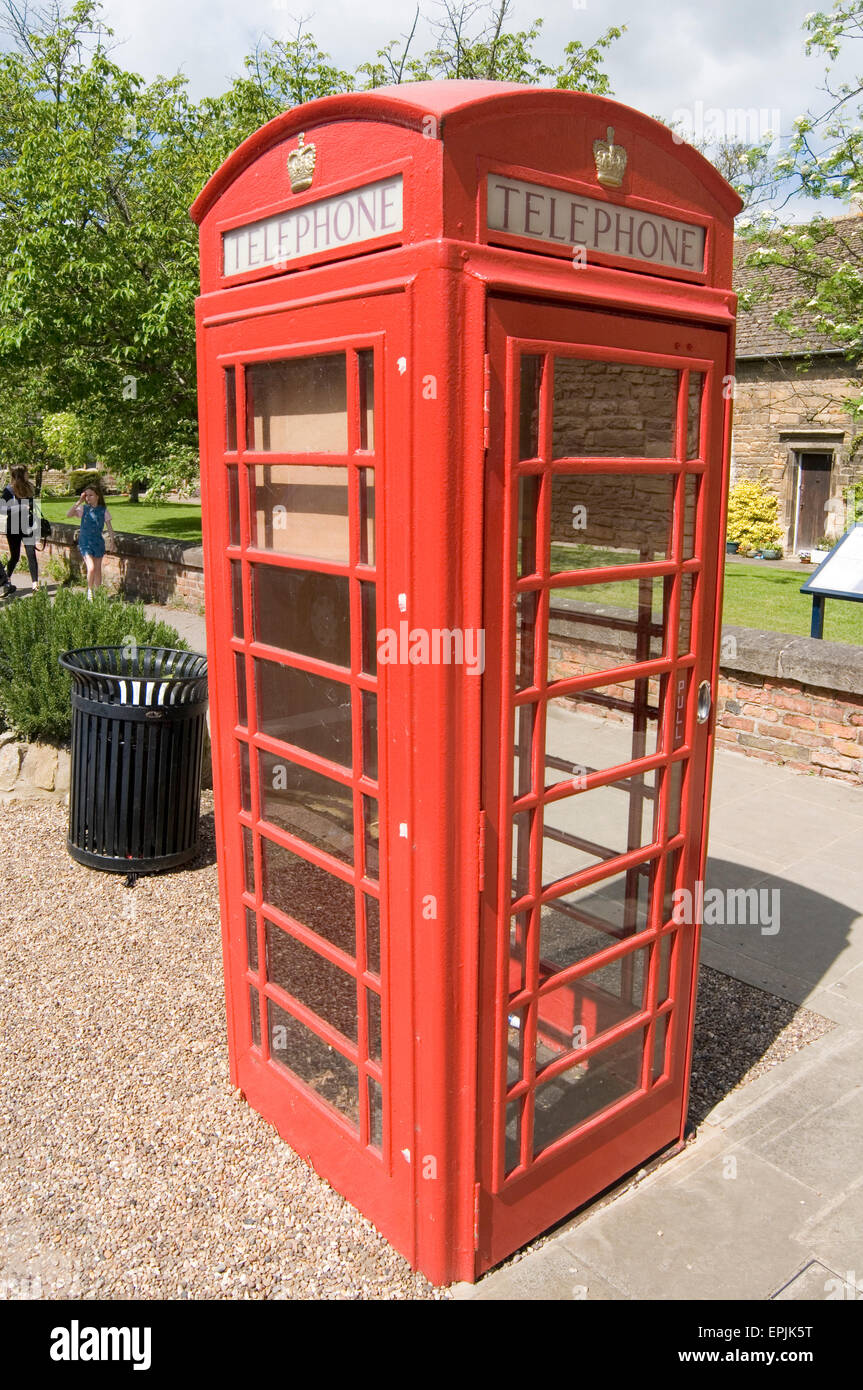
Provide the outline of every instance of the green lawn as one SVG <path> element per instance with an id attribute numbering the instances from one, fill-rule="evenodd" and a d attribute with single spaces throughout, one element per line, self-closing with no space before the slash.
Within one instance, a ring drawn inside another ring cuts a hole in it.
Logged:
<path id="1" fill-rule="evenodd" d="M 723 615 L 724 623 L 808 636 L 810 631 L 812 599 L 798 591 L 814 569 L 800 565 L 800 571 L 774 570 L 737 563 L 726 564 Z M 824 639 L 834 641 L 863 645 L 863 603 L 828 598 L 825 604 Z"/>
<path id="2" fill-rule="evenodd" d="M 131 504 L 126 497 L 108 497 L 108 506 L 115 531 L 139 534 L 195 543 L 201 543 L 201 510 L 199 505 L 166 502 L 155 504 L 141 503 Z M 44 500 L 41 510 L 49 521 L 74 523 L 75 519 L 65 516 L 68 510 L 79 498 L 71 496 L 67 498 Z"/>

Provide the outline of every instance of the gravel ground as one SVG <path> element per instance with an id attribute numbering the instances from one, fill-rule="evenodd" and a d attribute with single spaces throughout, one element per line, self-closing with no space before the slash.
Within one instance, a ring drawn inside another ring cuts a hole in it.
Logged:
<path id="1" fill-rule="evenodd" d="M 230 1087 L 226 1051 L 211 800 L 205 793 L 202 858 L 187 872 L 141 879 L 130 891 L 121 878 L 77 866 L 65 852 L 65 810 L 51 803 L 4 807 L 0 841 L 2 869 L 0 999 L 3 1099 L 0 1121 L 0 1297 L 336 1299 L 434 1299 L 448 1296 L 411 1271 L 367 1221 L 315 1174 Z M 754 1078 L 833 1026 L 821 1017 L 712 970 L 701 968 L 690 1120 L 696 1124 L 730 1090 Z"/>
<path id="2" fill-rule="evenodd" d="M 3 1252 L 0 1297 L 338 1299 L 431 1299 L 446 1296 L 410 1269 L 366 1220 L 314 1173 L 229 1086 L 212 817 L 205 813 L 202 861 L 186 872 L 143 878 L 130 891 L 119 876 L 79 867 L 65 852 L 65 810 L 49 803 L 4 808 L 0 846 L 2 869 L 0 1000 L 3 1094 L 0 1128 L 0 1248 Z"/>

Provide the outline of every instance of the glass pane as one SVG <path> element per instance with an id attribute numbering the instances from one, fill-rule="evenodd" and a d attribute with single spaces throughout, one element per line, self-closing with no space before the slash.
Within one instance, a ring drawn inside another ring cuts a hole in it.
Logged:
<path id="1" fill-rule="evenodd" d="M 639 1029 L 603 1049 L 582 1063 L 578 1063 L 553 1080 L 538 1088 L 535 1098 L 534 1155 L 617 1100 L 640 1089 L 645 1029 Z"/>
<path id="2" fill-rule="evenodd" d="M 263 895 L 268 903 L 295 921 L 312 930 L 350 956 L 355 957 L 356 940 L 354 890 L 351 885 L 262 836 L 261 841 L 264 884 Z"/>
<path id="3" fill-rule="evenodd" d="M 250 1023 L 251 1035 L 253 1045 L 257 1047 L 261 1046 L 259 994 L 257 990 L 250 986 L 249 991 Z"/>
<path id="4" fill-rule="evenodd" d="M 516 606 L 516 689 L 521 691 L 534 683 L 535 636 L 538 602 L 538 593 L 534 591 L 520 593 L 517 597 Z"/>
<path id="5" fill-rule="evenodd" d="M 257 451 L 305 453 L 310 452 L 347 452 L 347 395 L 345 354 L 325 355 L 249 365 L 246 370 L 247 422 L 247 447 Z"/>
<path id="6" fill-rule="evenodd" d="M 233 366 L 225 369 L 224 375 L 225 381 L 225 421 L 226 425 L 225 438 L 225 451 L 237 451 L 237 420 L 236 397 L 236 370 Z"/>
<path id="7" fill-rule="evenodd" d="M 526 951 L 530 919 L 530 912 L 515 914 L 511 919 L 510 932 L 509 963 L 509 995 L 517 993 L 525 987 Z"/>
<path id="8" fill-rule="evenodd" d="M 552 479 L 551 522 L 551 572 L 660 561 L 670 556 L 674 485 L 672 474 L 641 474 L 631 473 L 554 475 Z"/>
<path id="9" fill-rule="evenodd" d="M 505 1173 L 509 1174 L 520 1165 L 521 1133 L 522 1100 L 518 1099 L 507 1104 L 506 1109 L 505 1150 Z"/>
<path id="10" fill-rule="evenodd" d="M 661 1005 L 669 998 L 671 969 L 672 947 L 676 934 L 669 933 L 660 938 L 658 946 L 658 968 L 657 1005 Z"/>
<path id="11" fill-rule="evenodd" d="M 519 524 L 517 572 L 520 577 L 538 573 L 536 536 L 537 528 L 537 514 L 540 491 L 540 478 L 534 474 L 519 479 Z"/>
<path id="12" fill-rule="evenodd" d="M 247 947 L 247 953 L 250 970 L 257 973 L 258 969 L 258 952 L 256 918 L 254 911 L 247 907 L 245 911 Z"/>
<path id="13" fill-rule="evenodd" d="M 375 992 L 367 989 L 366 992 L 368 1024 L 368 1052 L 369 1058 L 380 1063 L 382 1054 L 381 999 Z"/>
<path id="14" fill-rule="evenodd" d="M 517 798 L 528 793 L 532 786 L 532 747 L 537 709 L 536 703 L 517 707 L 515 712 L 516 730 L 514 753 L 513 797 Z"/>
<path id="15" fill-rule="evenodd" d="M 243 655 L 235 652 L 235 673 L 237 708 L 237 723 L 241 726 L 246 726 L 248 721 L 245 669 L 245 663 Z"/>
<path id="16" fill-rule="evenodd" d="M 700 449 L 700 428 L 704 374 L 699 372 L 690 372 L 688 394 L 687 428 L 686 459 L 694 459 L 699 457 Z"/>
<path id="17" fill-rule="evenodd" d="M 381 974 L 380 945 L 380 910 L 378 900 L 364 893 L 363 900 L 365 904 L 366 924 L 366 967 L 369 972 L 377 975 Z"/>
<path id="18" fill-rule="evenodd" d="M 668 801 L 669 805 L 666 831 L 667 837 L 671 838 L 679 833 L 681 821 L 681 805 L 684 771 L 686 759 L 672 764 L 668 774 Z"/>
<path id="19" fill-rule="evenodd" d="M 349 581 L 346 577 L 256 564 L 253 569 L 254 618 L 255 638 L 265 644 L 299 653 L 349 669 L 350 653 Z"/>
<path id="20" fill-rule="evenodd" d="M 240 561 L 230 561 L 232 603 L 233 635 L 241 639 L 244 638 L 244 620 L 242 586 L 242 567 Z"/>
<path id="21" fill-rule="evenodd" d="M 573 779 L 576 783 L 592 772 L 602 771 L 631 760 L 654 754 L 659 750 L 660 718 L 660 679 L 653 676 L 549 700 L 546 714 L 545 787 Z"/>
<path id="22" fill-rule="evenodd" d="M 522 1008 L 509 1012 L 507 1022 L 507 1087 L 512 1086 L 521 1079 L 523 1072 L 523 1055 L 525 1010 Z"/>
<path id="23" fill-rule="evenodd" d="M 667 584 L 661 579 L 630 579 L 614 583 L 594 584 L 552 590 L 549 614 L 548 681 L 613 669 L 619 666 L 662 657 L 664 645 Z"/>
<path id="24" fill-rule="evenodd" d="M 252 832 L 245 825 L 242 829 L 243 854 L 244 864 L 244 882 L 245 890 L 254 897 L 255 889 L 254 857 Z"/>
<path id="25" fill-rule="evenodd" d="M 365 564 L 375 565 L 375 474 L 373 468 L 358 469 L 359 481 L 360 530 L 360 561 Z"/>
<path id="26" fill-rule="evenodd" d="M 665 1073 L 665 1058 L 668 1024 L 671 1015 L 667 1013 L 657 1017 L 655 1027 L 652 1066 L 652 1081 L 658 1080 Z"/>
<path id="27" fill-rule="evenodd" d="M 251 790 L 249 749 L 247 744 L 243 742 L 238 744 L 241 804 L 242 809 L 251 813 Z"/>
<path id="28" fill-rule="evenodd" d="M 679 885 L 682 856 L 682 851 L 678 849 L 667 856 L 666 861 L 662 921 L 666 923 L 671 920 L 674 907 L 674 891 Z"/>
<path id="29" fill-rule="evenodd" d="M 522 355 L 520 371 L 521 378 L 519 431 L 520 435 L 519 452 L 519 459 L 530 459 L 538 456 L 540 385 L 544 357 L 531 355 Z"/>
<path id="30" fill-rule="evenodd" d="M 542 906 L 540 921 L 540 967 L 542 975 L 549 975 L 575 964 L 633 934 L 645 930 L 648 924 L 650 891 L 655 878 L 654 864 L 642 865 L 585 887 L 573 890 L 564 896 Z"/>
<path id="31" fill-rule="evenodd" d="M 301 465 L 257 465 L 252 471 L 254 489 L 252 527 L 254 545 L 260 549 L 345 564 L 349 563 L 348 468 Z"/>
<path id="32" fill-rule="evenodd" d="M 543 1056 L 546 1063 L 567 1051 L 584 1047 L 595 1040 L 599 1035 L 637 1015 L 645 1006 L 648 952 L 646 948 L 632 952 L 576 980 L 561 985 L 538 998 L 537 1038 L 545 1050 Z"/>
<path id="33" fill-rule="evenodd" d="M 700 487 L 700 475 L 692 474 L 686 474 L 683 481 L 684 489 L 684 512 L 682 558 L 687 559 L 693 558 L 695 554 L 695 542 L 698 494 Z"/>
<path id="34" fill-rule="evenodd" d="M 365 846 L 365 873 L 368 878 L 375 880 L 379 877 L 379 849 L 380 835 L 379 806 L 376 799 L 364 796 L 362 799 Z"/>
<path id="35" fill-rule="evenodd" d="M 360 404 L 360 449 L 372 451 L 375 447 L 374 416 L 374 353 L 372 349 L 364 349 L 357 352 Z"/>
<path id="36" fill-rule="evenodd" d="M 678 374 L 674 369 L 564 357 L 554 357 L 553 457 L 624 457 L 673 458 L 678 382 Z"/>
<path id="37" fill-rule="evenodd" d="M 272 1001 L 267 1001 L 270 1053 L 273 1060 L 286 1067 L 356 1126 L 358 1122 L 359 1101 L 357 1068 L 354 1064 Z"/>
<path id="38" fill-rule="evenodd" d="M 529 890 L 529 858 L 530 836 L 533 812 L 524 811 L 513 815 L 512 850 L 512 897 L 514 901 L 526 895 Z"/>
<path id="39" fill-rule="evenodd" d="M 356 981 L 337 966 L 307 947 L 281 928 L 266 922 L 267 979 L 298 1000 L 346 1037 L 357 1042 L 357 1004 Z"/>
<path id="40" fill-rule="evenodd" d="M 353 798 L 351 788 L 321 774 L 262 750 L 259 754 L 259 774 L 262 817 L 300 839 L 349 863 L 353 862 Z"/>
<path id="41" fill-rule="evenodd" d="M 691 649 L 692 626 L 692 618 L 695 576 L 691 574 L 684 574 L 681 579 L 681 588 L 678 633 L 678 656 L 687 655 Z"/>
<path id="42" fill-rule="evenodd" d="M 347 768 L 352 767 L 351 691 L 348 685 L 277 663 L 258 660 L 254 663 L 258 726 L 260 731 L 272 737 L 297 746 Z"/>
<path id="43" fill-rule="evenodd" d="M 651 844 L 653 840 L 656 802 L 656 772 L 647 773 L 569 796 L 546 806 L 544 812 L 542 881 L 545 886 L 596 864 Z"/>
<path id="44" fill-rule="evenodd" d="M 377 645 L 378 639 L 376 613 L 376 584 L 363 581 L 360 585 L 362 616 L 362 656 L 363 670 L 366 674 L 375 675 L 377 670 Z"/>
<path id="45" fill-rule="evenodd" d="M 366 776 L 374 780 L 378 779 L 378 748 L 377 697 L 375 692 L 361 691 L 363 731 L 363 770 Z"/>
<path id="46" fill-rule="evenodd" d="M 234 546 L 240 546 L 240 516 L 238 470 L 235 466 L 227 468 L 228 482 L 229 516 L 229 543 Z"/>
<path id="47" fill-rule="evenodd" d="M 382 1091 L 380 1084 L 373 1078 L 367 1078 L 368 1089 L 370 1130 L 369 1143 L 381 1151 L 383 1146 L 383 1114 Z"/>

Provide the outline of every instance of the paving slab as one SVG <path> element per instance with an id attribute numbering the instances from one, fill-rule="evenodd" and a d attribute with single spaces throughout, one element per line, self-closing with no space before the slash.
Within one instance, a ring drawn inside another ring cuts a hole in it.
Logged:
<path id="1" fill-rule="evenodd" d="M 494 1272 L 481 1281 L 473 1297 L 474 1301 L 611 1301 L 624 1299 L 628 1296 L 560 1243 L 556 1241 L 541 1246 L 534 1255 Z"/>
<path id="2" fill-rule="evenodd" d="M 810 1301 L 827 1300 L 845 1292 L 845 1276 L 840 1276 L 819 1261 L 813 1259 L 792 1280 L 772 1296 L 774 1301 Z"/>

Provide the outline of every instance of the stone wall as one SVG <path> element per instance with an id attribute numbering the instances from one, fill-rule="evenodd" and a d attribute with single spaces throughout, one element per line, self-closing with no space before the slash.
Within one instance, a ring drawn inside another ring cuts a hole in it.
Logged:
<path id="1" fill-rule="evenodd" d="M 68 795 L 70 780 L 70 754 L 68 749 L 41 744 L 28 744 L 17 741 L 14 735 L 7 731 L 0 733 L 0 805 L 16 801 L 47 800 L 65 801 Z"/>
<path id="2" fill-rule="evenodd" d="M 200 546 L 182 542 L 116 532 L 116 547 L 106 553 L 103 563 L 103 577 L 107 583 L 116 583 L 125 597 L 160 603 L 179 602 L 202 607 L 204 602 L 203 554 Z M 76 527 L 68 524 L 52 522 L 52 535 L 44 550 L 36 552 L 41 570 L 52 557 L 68 558 L 77 573 L 84 573 L 83 562 L 74 542 Z"/>
<path id="3" fill-rule="evenodd" d="M 794 358 L 737 360 L 733 419 L 732 458 L 732 483 L 742 479 L 762 479 L 780 500 L 779 520 L 785 532 L 784 545 L 790 545 L 789 530 L 793 523 L 794 451 L 833 452 L 834 464 L 831 480 L 831 499 L 837 505 L 832 520 L 825 518 L 825 532 L 841 534 L 851 517 L 845 515 L 844 494 L 850 484 L 863 477 L 863 458 L 851 456 L 851 444 L 859 429 L 844 404 L 847 397 L 861 387 L 841 356 L 815 358 L 811 367 Z"/>

